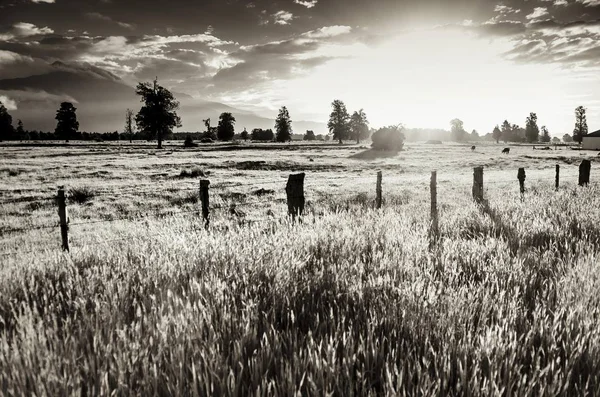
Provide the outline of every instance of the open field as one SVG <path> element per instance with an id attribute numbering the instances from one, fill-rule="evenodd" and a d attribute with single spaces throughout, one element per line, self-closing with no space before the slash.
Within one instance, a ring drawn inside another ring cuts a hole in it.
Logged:
<path id="1" fill-rule="evenodd" d="M 501 155 L 502 145 L 481 145 L 472 153 L 469 146 L 410 144 L 399 155 L 375 155 L 362 145 L 258 145 L 235 150 L 230 146 L 213 146 L 187 150 L 174 146 L 158 151 L 149 146 L 124 143 L 118 145 L 0 146 L 0 395 L 255 395 L 600 395 L 600 192 L 596 153 L 570 150 L 533 151 L 531 146 L 512 146 L 510 155 Z M 307 215 L 300 224 L 287 220 L 284 188 L 289 173 L 306 172 Z M 71 253 L 60 252 L 60 235 L 54 197 L 60 184 L 70 189 L 74 200 L 69 200 Z M 437 169 L 441 238 L 437 245 L 429 244 L 429 173 Z M 204 230 L 197 197 L 199 175 L 211 180 L 212 230 Z M 485 166 L 485 187 L 490 209 L 478 208 L 471 200 L 472 173 L 475 166 Z M 577 188 L 577 167 L 583 158 L 592 160 L 591 187 Z M 384 209 L 374 211 L 375 173 L 383 170 Z M 521 201 L 516 175 L 518 167 L 526 167 L 528 192 Z M 561 164 L 561 189 L 554 192 L 554 165 Z M 259 195 L 257 189 L 274 190 Z"/>

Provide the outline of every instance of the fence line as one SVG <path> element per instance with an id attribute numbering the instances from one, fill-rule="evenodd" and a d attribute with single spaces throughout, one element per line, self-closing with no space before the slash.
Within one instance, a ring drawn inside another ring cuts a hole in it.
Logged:
<path id="1" fill-rule="evenodd" d="M 41 198 L 35 201 L 55 201 L 59 206 L 60 223 L 51 225 L 34 226 L 15 228 L 0 229 L 0 235 L 56 228 L 60 226 L 63 244 L 63 250 L 69 251 L 69 238 L 68 234 L 70 226 L 80 226 L 115 222 L 125 220 L 133 222 L 153 217 L 158 218 L 192 213 L 201 214 L 205 222 L 205 227 L 209 228 L 209 220 L 211 211 L 228 208 L 234 215 L 241 215 L 236 212 L 237 208 L 281 201 L 286 199 L 276 199 L 272 197 L 263 200 L 239 202 L 229 202 L 221 196 L 218 204 L 209 205 L 209 190 L 210 182 L 206 179 L 202 179 L 199 187 L 178 189 L 176 191 L 194 191 L 198 193 L 201 206 L 192 210 L 180 211 L 174 211 L 163 213 L 148 213 L 136 216 L 125 216 L 117 218 L 88 221 L 70 222 L 67 215 L 67 194 L 63 187 L 59 189 L 57 196 L 46 198 Z M 285 190 L 287 197 L 288 213 L 293 219 L 298 215 L 302 215 L 306 201 L 304 179 L 305 173 L 289 175 Z M 478 203 L 486 205 L 488 201 L 484 199 L 485 186 L 489 184 L 501 184 L 514 183 L 518 179 L 522 198 L 526 188 L 527 179 L 525 168 L 519 168 L 516 179 L 499 181 L 495 180 L 483 182 L 483 167 L 476 167 L 474 171 L 473 188 L 473 199 Z M 435 171 L 430 181 L 417 181 L 417 185 L 428 186 L 432 193 L 431 197 L 432 203 L 437 202 L 437 183 L 451 183 L 455 186 L 465 187 L 471 185 L 462 181 L 444 180 L 439 180 Z M 589 186 L 590 162 L 584 160 L 579 168 L 579 186 Z M 382 173 L 378 171 L 375 189 L 376 197 L 376 209 L 381 208 L 382 198 Z M 221 183 L 216 183 L 213 189 L 220 189 L 230 187 L 255 186 L 266 183 L 254 180 L 247 183 L 235 183 L 235 185 L 228 185 Z M 556 190 L 559 190 L 559 166 L 556 166 L 555 178 L 536 178 L 533 182 L 555 182 Z M 355 194 L 358 192 L 345 192 L 333 193 L 316 191 L 315 193 L 325 196 L 345 196 Z M 438 223 L 437 205 L 433 205 L 431 214 L 434 225 Z M 0 253 L 0 256 L 15 255 L 20 251 Z M 116 192 L 102 191 L 100 195 L 114 194 Z M 283 182 L 270 180 L 267 184 L 278 184 Z M 434 230 L 433 235 L 437 235 L 440 231 Z M 265 194 L 275 194 L 274 190 Z M 11 202 L 24 202 L 18 199 Z M 2 203 L 11 203 L 10 199 Z M 313 189 L 317 186 L 306 186 Z M 392 182 L 398 180 L 391 177 Z"/>

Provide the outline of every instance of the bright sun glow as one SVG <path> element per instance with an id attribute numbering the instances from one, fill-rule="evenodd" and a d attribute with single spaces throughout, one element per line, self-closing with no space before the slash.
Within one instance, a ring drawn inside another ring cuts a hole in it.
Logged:
<path id="1" fill-rule="evenodd" d="M 494 126 L 505 120 L 522 125 L 530 112 L 537 112 L 541 125 L 548 124 L 555 136 L 572 130 L 573 110 L 583 99 L 575 95 L 575 77 L 552 65 L 521 65 L 500 56 L 511 48 L 510 43 L 499 40 L 490 41 L 478 38 L 463 32 L 438 29 L 416 31 L 399 35 L 382 45 L 370 48 L 361 44 L 331 47 L 324 50 L 322 55 L 345 54 L 347 58 L 335 60 L 317 68 L 308 76 L 271 87 L 275 96 L 285 101 L 291 109 L 296 109 L 296 118 L 327 119 L 330 101 L 336 98 L 344 100 L 348 106 L 349 112 L 364 107 L 373 126 L 402 123 L 410 127 L 428 127 L 449 128 L 449 121 L 457 117 L 463 120 L 467 130 L 477 129 L 481 133 L 491 132 Z"/>

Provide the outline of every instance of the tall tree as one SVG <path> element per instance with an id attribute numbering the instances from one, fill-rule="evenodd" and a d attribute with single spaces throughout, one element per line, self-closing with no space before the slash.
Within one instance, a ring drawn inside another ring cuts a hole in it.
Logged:
<path id="1" fill-rule="evenodd" d="M 470 139 L 475 141 L 479 140 L 480 137 L 478 132 L 474 129 L 473 129 L 470 135 Z"/>
<path id="2" fill-rule="evenodd" d="M 289 114 L 288 109 L 284 106 L 280 109 L 275 123 L 276 137 L 277 142 L 287 142 L 291 140 L 292 131 L 292 121 Z"/>
<path id="3" fill-rule="evenodd" d="M 236 121 L 234 117 L 230 112 L 224 112 L 220 115 L 217 130 L 217 138 L 222 141 L 230 141 L 234 138 L 235 132 L 234 125 Z"/>
<path id="4" fill-rule="evenodd" d="M 588 130 L 586 114 L 586 109 L 582 106 L 578 106 L 575 110 L 575 118 L 576 116 L 575 127 L 573 133 L 573 139 L 581 145 L 583 135 L 587 134 Z"/>
<path id="5" fill-rule="evenodd" d="M 547 143 L 551 141 L 551 138 L 548 129 L 545 127 L 547 126 L 542 126 L 541 129 L 541 134 L 542 132 L 541 139 L 540 137 L 541 142 Z"/>
<path id="6" fill-rule="evenodd" d="M 55 129 L 55 134 L 57 138 L 61 140 L 65 140 L 74 139 L 77 135 L 79 124 L 77 120 L 76 109 L 71 102 L 63 102 L 58 110 L 55 118 L 57 121 L 57 125 Z"/>
<path id="7" fill-rule="evenodd" d="M 531 143 L 539 141 L 539 129 L 537 125 L 537 114 L 532 112 L 526 120 L 525 135 L 527 142 Z"/>
<path id="8" fill-rule="evenodd" d="M 467 133 L 464 129 L 464 125 L 462 121 L 461 120 L 456 118 L 456 119 L 451 120 L 450 125 L 451 123 L 451 131 L 452 139 L 457 142 L 464 141 L 465 137 Z"/>
<path id="9" fill-rule="evenodd" d="M 244 129 L 240 135 L 241 139 L 244 139 L 242 140 L 247 141 L 249 137 L 249 134 L 245 127 L 244 128 Z"/>
<path id="10" fill-rule="evenodd" d="M 129 138 L 131 142 L 134 133 L 133 118 L 133 112 L 131 109 L 127 109 L 126 112 L 126 117 L 124 131 L 125 133 Z"/>
<path id="11" fill-rule="evenodd" d="M 341 145 L 344 139 L 347 139 L 350 131 L 349 124 L 350 117 L 347 110 L 346 106 L 343 101 L 335 99 L 332 103 L 332 112 L 331 112 L 328 124 L 328 129 L 331 134 L 333 134 L 333 139 L 337 139 Z"/>
<path id="12" fill-rule="evenodd" d="M 0 141 L 8 139 L 12 136 L 14 130 L 12 124 L 12 116 L 8 112 L 7 108 L 0 101 Z"/>
<path id="13" fill-rule="evenodd" d="M 498 125 L 496 125 L 492 133 L 492 136 L 494 140 L 498 143 L 502 136 L 502 132 L 499 128 Z"/>
<path id="14" fill-rule="evenodd" d="M 161 149 L 164 137 L 171 133 L 174 127 L 181 127 L 181 120 L 177 113 L 179 106 L 179 102 L 175 100 L 173 94 L 167 89 L 159 85 L 156 78 L 152 83 L 138 83 L 136 90 L 136 94 L 141 96 L 141 100 L 144 104 L 136 116 L 135 120 L 139 131 L 144 132 L 148 137 L 157 139 L 158 143 L 158 148 Z"/>
<path id="15" fill-rule="evenodd" d="M 350 119 L 350 124 L 351 136 L 355 138 L 358 145 L 361 139 L 366 139 L 369 134 L 369 123 L 366 115 L 363 109 L 358 110 L 360 111 L 355 111 L 352 115 Z"/>
<path id="16" fill-rule="evenodd" d="M 511 140 L 512 134 L 512 130 L 511 125 L 506 119 L 502 124 L 501 130 L 502 134 L 502 138 L 505 143 Z"/>
<path id="17" fill-rule="evenodd" d="M 24 139 L 29 139 L 29 135 L 27 131 L 25 131 L 24 126 L 22 120 L 19 119 L 17 124 L 16 133 L 16 138 L 21 140 Z"/>

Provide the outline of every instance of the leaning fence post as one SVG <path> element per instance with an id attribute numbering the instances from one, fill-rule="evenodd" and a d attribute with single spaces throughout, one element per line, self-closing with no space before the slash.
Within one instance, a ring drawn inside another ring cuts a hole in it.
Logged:
<path id="1" fill-rule="evenodd" d="M 589 183 L 591 166 L 591 162 L 588 160 L 583 160 L 580 165 L 579 168 L 579 186 L 587 186 Z"/>
<path id="2" fill-rule="evenodd" d="M 560 165 L 557 164 L 555 167 L 556 170 L 555 175 L 555 188 L 557 192 L 559 189 L 560 170 Z"/>
<path id="3" fill-rule="evenodd" d="M 382 173 L 380 170 L 377 174 L 376 195 L 376 208 L 379 209 L 382 207 Z"/>
<path id="4" fill-rule="evenodd" d="M 298 174 L 290 174 L 287 182 L 286 189 L 288 209 L 288 213 L 295 219 L 297 215 L 302 215 L 304 211 L 305 200 L 304 193 L 304 183 L 305 173 Z"/>
<path id="5" fill-rule="evenodd" d="M 69 222 L 67 210 L 66 196 L 65 192 L 64 187 L 59 187 L 57 200 L 58 202 L 58 213 L 60 220 L 60 225 L 62 241 L 62 249 L 65 251 L 69 251 L 68 230 L 68 224 Z"/>
<path id="6" fill-rule="evenodd" d="M 484 202 L 483 197 L 483 167 L 475 167 L 473 176 L 474 176 L 472 192 L 473 194 L 473 198 L 478 204 L 482 204 Z"/>
<path id="7" fill-rule="evenodd" d="M 525 192 L 525 181 L 526 177 L 525 168 L 519 168 L 518 171 L 517 179 L 519 180 L 520 190 L 522 200 Z"/>
<path id="8" fill-rule="evenodd" d="M 210 213 L 209 212 L 209 190 L 210 182 L 209 180 L 201 179 L 200 182 L 200 197 L 202 208 L 202 215 L 205 222 L 205 228 L 208 229 L 210 221 L 209 218 Z"/>
<path id="9" fill-rule="evenodd" d="M 437 208 L 437 171 L 432 171 L 431 174 L 430 190 L 431 194 L 431 235 L 435 240 L 439 235 L 438 211 Z"/>

